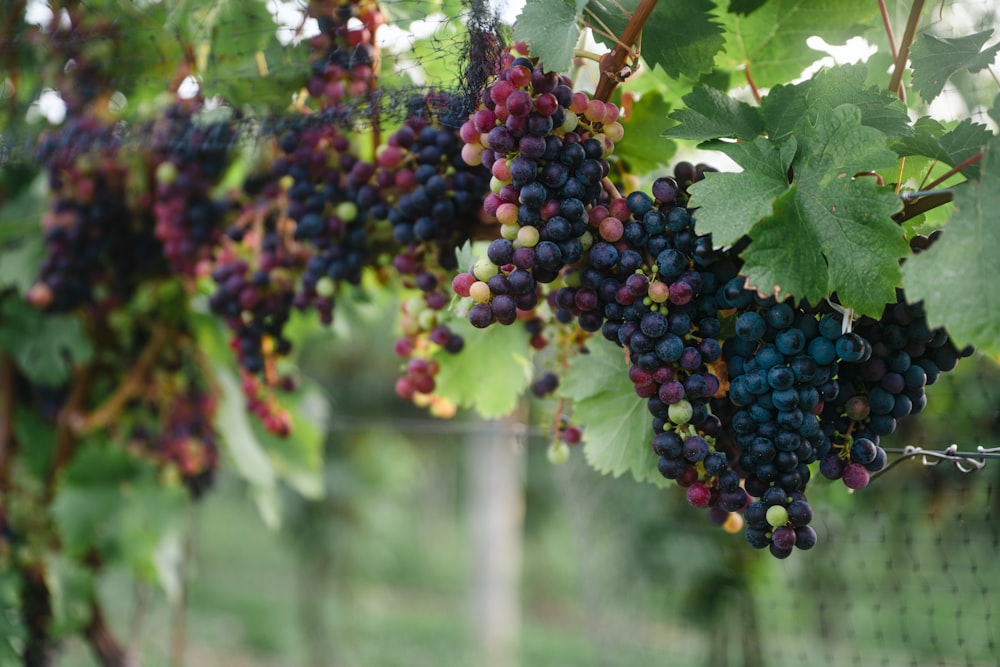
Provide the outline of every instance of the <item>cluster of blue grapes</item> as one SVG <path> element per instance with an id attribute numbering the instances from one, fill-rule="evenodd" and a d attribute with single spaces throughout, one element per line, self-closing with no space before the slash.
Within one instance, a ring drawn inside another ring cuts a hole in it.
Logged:
<path id="1" fill-rule="evenodd" d="M 809 549 L 816 543 L 815 531 L 808 525 L 812 515 L 804 493 L 811 476 L 810 464 L 826 455 L 832 448 L 817 416 L 827 399 L 837 396 L 837 358 L 855 343 L 856 335 L 842 333 L 840 323 L 828 315 L 818 321 L 814 309 L 805 304 L 800 308 L 790 301 L 778 302 L 772 297 L 762 298 L 750 292 L 732 292 L 725 299 L 740 312 L 735 322 L 735 335 L 724 342 L 723 353 L 730 379 L 729 402 L 739 409 L 731 415 L 732 436 L 738 453 L 737 468 L 745 478 L 744 487 L 756 499 L 744 512 L 747 541 L 756 548 L 769 547 L 773 556 L 787 557 L 794 547 Z"/>
<path id="2" fill-rule="evenodd" d="M 94 116 L 82 114 L 70 117 L 59 129 L 45 133 L 39 140 L 35 156 L 48 172 L 52 203 L 42 220 L 46 249 L 38 280 L 27 294 L 28 301 L 36 307 L 60 312 L 74 309 L 85 304 L 126 302 L 140 281 L 163 270 L 162 250 L 152 231 L 147 209 L 129 207 L 129 165 L 121 157 L 122 139 L 112 126 Z"/>
<path id="3" fill-rule="evenodd" d="M 808 525 L 812 515 L 804 494 L 810 468 L 805 465 L 819 460 L 819 470 L 827 479 L 841 480 L 851 490 L 868 485 L 871 474 L 884 469 L 888 458 L 879 438 L 894 432 L 897 420 L 922 410 L 926 403 L 925 386 L 934 382 L 941 371 L 953 369 L 959 359 L 972 353 L 971 349 L 957 350 L 945 331 L 929 329 L 921 304 L 908 304 L 900 290 L 896 303 L 887 305 L 880 319 L 863 317 L 855 322 L 845 322 L 844 310 L 830 305 L 794 308 L 792 303 L 771 305 L 764 313 L 742 312 L 736 322 L 736 337 L 729 339 L 723 348 L 731 382 L 729 402 L 743 407 L 731 419 L 740 455 L 739 464 L 746 476 L 745 489 L 758 499 L 744 511 L 747 541 L 756 548 L 769 548 L 773 555 L 786 558 L 793 548 L 810 549 L 816 542 L 816 534 Z M 751 337 L 765 330 L 766 334 L 751 342 Z M 790 321 L 791 328 L 779 326 Z"/>
<path id="4" fill-rule="evenodd" d="M 403 126 L 387 139 L 387 143 L 377 151 L 375 163 L 377 168 L 373 178 L 383 198 L 370 212 L 373 219 L 390 223 L 395 243 L 393 265 L 407 287 L 419 289 L 422 297 L 403 304 L 403 338 L 397 342 L 396 349 L 400 357 L 411 358 L 418 354 L 428 341 L 451 353 L 458 353 L 464 346 L 464 340 L 448 326 L 446 308 L 451 298 L 447 274 L 458 266 L 454 250 L 470 238 L 474 224 L 479 221 L 481 204 L 489 188 L 489 172 L 481 166 L 470 166 L 461 157 L 462 142 L 456 130 L 432 121 L 429 112 L 414 103 L 412 113 Z M 411 394 L 404 382 L 400 395 Z"/>
<path id="5" fill-rule="evenodd" d="M 153 127 L 151 139 L 156 182 L 153 210 L 156 222 L 155 232 L 163 247 L 171 273 L 194 276 L 200 262 L 209 262 L 223 232 L 225 202 L 212 200 L 211 191 L 219 182 L 228 166 L 230 150 L 236 138 L 235 124 L 225 121 L 195 123 L 194 116 L 202 105 L 196 98 L 188 101 L 179 101 L 169 107 Z"/>
<path id="6" fill-rule="evenodd" d="M 294 306 L 300 309 L 314 308 L 324 324 L 332 323 L 334 295 L 338 285 L 344 283 L 358 284 L 370 256 L 369 237 L 366 212 L 380 200 L 377 188 L 369 182 L 374 170 L 371 164 L 356 157 L 348 137 L 333 124 L 323 124 L 298 131 L 290 131 L 279 141 L 286 157 L 275 162 L 272 169 L 283 181 L 287 202 L 285 215 L 292 223 L 285 232 L 290 238 L 279 239 L 276 243 L 287 243 L 292 240 L 311 250 L 302 275 L 301 287 L 295 295 Z"/>
<path id="7" fill-rule="evenodd" d="M 310 77 L 305 87 L 320 108 L 285 130 L 276 141 L 277 154 L 266 173 L 253 175 L 244 182 L 242 197 L 229 202 L 238 211 L 216 253 L 211 275 L 217 287 L 209 300 L 212 311 L 225 319 L 233 334 L 231 343 L 245 373 L 243 383 L 249 409 L 262 418 L 268 430 L 282 435 L 288 432 L 287 414 L 267 399 L 267 388 L 293 388 L 294 377 L 279 363 L 293 348 L 284 331 L 293 309 L 316 311 L 322 324 L 332 323 L 335 294 L 342 283 L 358 284 L 371 256 L 371 233 L 367 212 L 381 201 L 372 164 L 357 157 L 346 123 L 352 103 L 367 100 L 374 80 L 375 32 L 385 21 L 376 4 L 352 0 L 331 8 L 328 2 L 312 0 L 306 12 L 317 20 L 321 32 L 310 40 Z M 200 215 L 202 202 L 188 200 L 184 216 Z"/>
<path id="8" fill-rule="evenodd" d="M 848 346 L 854 334 L 841 334 L 839 323 L 833 332 L 823 328 L 809 309 L 798 309 L 789 301 L 778 303 L 772 298 L 762 299 L 745 291 L 734 306 L 744 310 L 735 321 L 735 336 L 726 341 L 722 349 L 730 380 L 729 400 L 741 409 L 733 415 L 731 424 L 740 455 L 739 464 L 746 473 L 746 488 L 751 495 L 760 496 L 771 485 L 780 487 L 787 493 L 804 490 L 810 476 L 808 465 L 828 453 L 829 443 L 822 432 L 816 413 L 823 406 L 822 401 L 837 394 L 835 362 L 840 349 Z"/>
<path id="9" fill-rule="evenodd" d="M 608 155 L 622 135 L 618 107 L 572 91 L 570 79 L 547 71 L 527 57 L 515 57 L 510 51 L 503 56 L 496 81 L 482 92 L 480 107 L 462 127 L 463 157 L 469 164 L 486 166 L 492 172 L 492 193 L 484 200 L 483 211 L 501 224 L 500 237 L 489 248 L 488 255 L 455 280 L 454 287 L 460 296 L 471 296 L 474 303 L 469 312 L 470 323 L 482 329 L 494 322 L 510 325 L 517 317 L 517 311 L 530 311 L 538 304 L 536 285 L 554 282 L 562 269 L 581 260 L 589 242 L 588 209 L 608 196 L 602 184 L 609 172 Z"/>
<path id="10" fill-rule="evenodd" d="M 375 31 L 385 23 L 385 18 L 376 3 L 365 0 L 346 0 L 331 8 L 331 3 L 320 0 L 311 0 L 307 10 L 310 17 L 316 20 L 320 32 L 309 41 L 312 52 L 310 74 L 306 87 L 310 96 L 321 103 L 323 108 L 337 108 L 348 102 L 365 98 L 371 90 L 376 78 L 375 66 L 378 55 L 375 39 Z"/>
<path id="11" fill-rule="evenodd" d="M 631 365 L 629 374 L 638 395 L 647 399 L 647 407 L 653 418 L 652 450 L 659 456 L 659 473 L 686 489 L 687 501 L 695 507 L 719 509 L 724 515 L 744 509 L 748 498 L 732 462 L 738 457 L 713 402 L 723 394 L 721 311 L 732 307 L 726 295 L 735 289 L 741 296 L 744 291 L 737 276 L 737 263 L 713 249 L 710 236 L 699 236 L 695 231 L 696 220 L 685 206 L 686 196 L 674 178 L 663 177 L 654 182 L 651 197 L 639 191 L 612 202 L 607 211 L 598 206 L 594 218 L 601 240 L 593 244 L 588 255 L 589 265 L 580 271 L 579 286 L 563 288 L 555 297 L 563 318 L 575 314 L 584 329 L 603 321 L 600 330 L 605 338 L 627 350 Z M 597 308 L 589 308 L 591 295 L 596 296 Z"/>
<path id="12" fill-rule="evenodd" d="M 820 472 L 831 480 L 841 479 L 849 488 L 862 488 L 868 484 L 871 473 L 884 468 L 887 455 L 880 445 L 880 437 L 894 433 L 898 419 L 921 412 L 926 404 L 925 386 L 935 383 L 940 373 L 952 370 L 960 359 L 973 353 L 970 347 L 959 351 L 943 329 L 929 329 L 922 303 L 908 304 L 901 290 L 897 295 L 897 303 L 888 305 L 879 320 L 865 317 L 854 323 L 854 334 L 861 339 L 862 353 L 843 358 L 839 366 L 838 381 L 839 394 L 828 400 L 821 414 L 824 431 L 832 442 L 832 448 L 821 461 Z"/>
<path id="13" fill-rule="evenodd" d="M 756 294 L 739 274 L 741 246 L 719 252 L 709 236 L 696 233 L 694 211 L 688 209 L 685 187 L 711 169 L 681 162 L 671 177 L 657 179 L 650 195 L 640 192 L 586 205 L 586 248 L 578 261 L 558 269 L 560 282 L 540 286 L 538 264 L 519 265 L 514 253 L 524 253 L 523 235 L 546 228 L 554 217 L 536 226 L 519 224 L 523 202 L 517 209 L 517 235 L 492 241 L 483 260 L 454 279 L 454 290 L 474 303 L 470 316 L 476 326 L 513 322 L 524 308 L 523 294 L 545 294 L 557 322 L 600 334 L 627 351 L 630 378 L 653 418 L 652 444 L 661 474 L 684 488 L 690 505 L 708 509 L 710 519 L 729 528 L 742 523 L 748 543 L 783 559 L 797 549 L 811 549 L 817 540 L 806 492 L 815 462 L 826 477 L 841 478 L 849 488 L 861 488 L 887 461 L 878 439 L 895 428 L 895 420 L 924 406 L 923 386 L 969 351 L 957 351 L 943 331 L 929 331 L 920 306 L 906 304 L 902 294 L 879 321 L 864 318 L 845 324 L 844 310 L 830 300 L 815 305 Z M 541 396 L 552 390 L 552 378 L 544 376 L 532 389 Z"/>

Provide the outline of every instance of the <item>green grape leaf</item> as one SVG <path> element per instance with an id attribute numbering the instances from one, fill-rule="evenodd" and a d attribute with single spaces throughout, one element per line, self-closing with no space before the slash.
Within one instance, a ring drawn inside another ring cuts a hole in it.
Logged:
<path id="1" fill-rule="evenodd" d="M 40 233 L 29 232 L 23 236 L 5 241 L 0 240 L 0 291 L 10 287 L 14 288 L 18 294 L 25 294 L 36 281 L 45 253 L 44 243 Z M 40 232 L 40 227 L 36 222 L 35 227 Z"/>
<path id="2" fill-rule="evenodd" d="M 712 233 L 714 244 L 724 246 L 732 245 L 764 217 L 772 214 L 772 201 L 789 188 L 788 171 L 796 152 L 796 143 L 793 136 L 781 143 L 762 137 L 758 137 L 751 142 L 714 142 L 705 146 L 723 152 L 744 168 L 740 173 L 708 172 L 703 180 L 689 186 L 690 207 L 699 207 L 696 213 L 698 233 Z"/>
<path id="3" fill-rule="evenodd" d="M 806 46 L 806 39 L 815 35 L 832 44 L 842 43 L 854 36 L 879 15 L 878 5 L 867 0 L 841 0 L 837 2 L 818 2 L 814 0 L 770 0 L 747 17 L 729 13 L 723 16 L 726 41 L 724 51 L 717 57 L 718 65 L 733 69 L 746 69 L 759 89 L 769 88 L 796 78 L 822 54 Z"/>
<path id="4" fill-rule="evenodd" d="M 793 186 L 773 202 L 773 214 L 757 224 L 750 233 L 752 242 L 743 255 L 745 262 L 742 272 L 749 278 L 749 285 L 762 293 L 774 293 L 779 300 L 788 296 L 805 297 L 816 303 L 829 293 L 829 278 L 825 269 L 825 263 L 818 235 L 806 219 L 806 212 L 802 210 L 797 185 Z"/>
<path id="5" fill-rule="evenodd" d="M 52 511 L 66 553 L 78 557 L 96 548 L 106 562 L 121 562 L 129 566 L 136 575 L 151 581 L 157 578 L 154 555 L 161 541 L 178 527 L 187 503 L 185 491 L 179 484 L 165 485 L 161 482 L 158 468 L 153 461 L 141 458 L 120 447 L 101 442 L 91 441 L 82 446 L 61 476 Z"/>
<path id="6" fill-rule="evenodd" d="M 277 27 L 263 0 L 223 0 L 205 4 L 196 0 L 180 0 L 165 18 L 166 29 L 175 31 L 184 42 L 190 44 L 196 56 L 201 92 L 206 96 L 222 96 L 234 106 L 247 104 L 281 108 L 289 106 L 289 92 L 305 83 L 304 75 L 291 56 L 295 48 L 282 46 L 277 37 Z"/>
<path id="7" fill-rule="evenodd" d="M 634 174 L 649 173 L 667 164 L 676 151 L 676 144 L 662 136 L 662 129 L 670 111 L 670 106 L 659 92 L 651 92 L 643 95 L 632 107 L 629 117 L 624 121 L 625 133 L 621 141 L 615 145 L 614 153 L 628 164 L 628 171 Z"/>
<path id="8" fill-rule="evenodd" d="M 917 156 L 924 156 L 935 160 L 946 161 L 949 156 L 941 145 L 940 140 L 947 130 L 942 123 L 928 116 L 923 116 L 916 120 L 913 125 L 914 135 L 901 138 L 891 143 L 890 147 L 903 157 Z"/>
<path id="9" fill-rule="evenodd" d="M 911 47 L 910 58 L 913 74 L 912 81 L 914 87 L 925 101 L 930 102 L 940 94 L 946 81 L 954 74 L 963 69 L 973 72 L 989 67 L 1000 50 L 1000 42 L 984 49 L 984 45 L 993 33 L 992 29 L 966 36 L 955 38 L 945 38 L 926 33 L 922 34 Z"/>
<path id="10" fill-rule="evenodd" d="M 780 298 L 792 295 L 815 302 L 835 291 L 841 302 L 862 314 L 878 316 L 900 282 L 899 260 L 910 252 L 902 232 L 890 216 L 901 208 L 901 202 L 889 188 L 880 188 L 872 177 L 851 178 L 855 173 L 894 165 L 896 156 L 885 147 L 885 136 L 877 130 L 861 125 L 861 110 L 851 105 L 842 105 L 818 116 L 815 125 L 807 122 L 796 135 L 800 148 L 792 163 L 793 187 L 774 202 L 774 212 L 750 230 L 751 244 L 744 254 L 743 272 L 751 285 L 764 293 L 774 293 Z"/>
<path id="11" fill-rule="evenodd" d="M 250 485 L 260 515 L 266 526 L 273 529 L 280 525 L 281 515 L 277 481 L 278 474 L 275 466 L 258 437 L 245 406 L 245 399 L 237 375 L 227 366 L 218 362 L 212 366 L 221 394 L 219 406 L 215 416 L 216 429 L 223 441 L 237 471 Z M 198 341 L 205 339 L 211 341 L 214 327 L 202 326 Z"/>
<path id="12" fill-rule="evenodd" d="M 993 136 L 987 126 L 965 119 L 950 131 L 946 132 L 944 127 L 938 121 L 925 116 L 915 123 L 914 128 L 916 132 L 914 136 L 903 138 L 890 146 L 901 156 L 923 156 L 951 166 L 956 166 L 979 152 Z M 968 178 L 972 178 L 979 168 L 974 165 L 967 168 L 961 172 Z"/>
<path id="13" fill-rule="evenodd" d="M 490 419 L 506 416 L 516 408 L 521 396 L 530 383 L 532 375 L 532 350 L 527 333 L 517 324 L 509 326 L 495 324 L 485 329 L 476 329 L 463 318 L 448 326 L 464 338 L 465 345 L 462 351 L 455 355 L 442 352 L 435 356 L 440 365 L 435 393 L 461 407 L 474 408 L 483 418 Z"/>
<path id="14" fill-rule="evenodd" d="M 960 124 L 940 138 L 940 143 L 948 158 L 942 161 L 951 166 L 956 166 L 979 152 L 994 136 L 987 126 L 965 119 Z M 962 172 L 968 177 L 975 173 L 975 167 L 970 167 Z"/>
<path id="15" fill-rule="evenodd" d="M 43 418 L 32 410 L 16 410 L 14 416 L 14 432 L 20 447 L 18 455 L 25 465 L 25 469 L 31 473 L 38 480 L 44 480 L 50 468 L 55 447 L 56 431 L 56 424 Z"/>
<path id="16" fill-rule="evenodd" d="M 27 634 L 22 612 L 21 591 L 22 590 L 21 573 L 12 567 L 0 568 L 0 665 L 16 665 L 23 664 L 22 651 L 18 650 L 22 646 Z"/>
<path id="17" fill-rule="evenodd" d="M 761 101 L 761 111 L 768 136 L 774 140 L 792 133 L 805 117 L 815 118 L 817 114 L 843 104 L 852 104 L 861 110 L 861 125 L 877 129 L 888 136 L 909 136 L 913 134 L 906 107 L 900 100 L 877 87 L 866 85 L 868 71 L 866 65 L 860 64 L 842 65 L 821 70 L 815 76 L 800 83 L 775 86 Z"/>
<path id="18" fill-rule="evenodd" d="M 536 56 L 547 71 L 563 72 L 569 68 L 580 32 L 579 21 L 586 5 L 586 0 L 527 0 L 514 26 L 514 40 L 523 40 L 528 43 L 532 56 Z"/>
<path id="19" fill-rule="evenodd" d="M 688 0 L 684 2 L 661 2 L 657 4 L 644 27 L 644 34 L 656 37 L 644 40 L 641 46 L 641 54 L 644 60 L 652 66 L 661 68 L 671 78 L 687 77 L 693 79 L 713 68 L 715 55 L 722 49 L 724 42 L 721 25 L 713 13 L 714 5 L 710 0 Z M 615 35 L 621 35 L 631 15 L 639 5 L 639 0 L 591 0 L 587 5 L 586 18 L 597 18 L 596 25 L 605 27 Z M 595 38 L 610 49 L 616 46 L 614 40 L 603 32 L 595 33 Z"/>
<path id="20" fill-rule="evenodd" d="M 20 298 L 14 296 L 0 299 L 0 348 L 5 349 L 11 354 L 17 366 L 32 383 L 48 386 L 58 386 L 68 380 L 70 368 L 74 365 L 88 362 L 94 351 L 77 316 L 43 313 L 27 304 Z"/>
<path id="21" fill-rule="evenodd" d="M 603 474 L 610 474 L 617 477 L 628 471 L 638 481 L 648 481 L 662 487 L 669 483 L 657 472 L 657 457 L 649 445 L 652 436 L 651 419 L 644 399 L 637 396 L 629 378 L 623 350 L 607 341 L 595 338 L 588 345 L 589 354 L 580 354 L 574 357 L 557 391 L 559 395 L 574 402 L 573 413 L 575 421 L 583 425 L 583 445 L 585 457 L 590 465 Z"/>
<path id="22" fill-rule="evenodd" d="M 12 286 L 20 294 L 25 293 L 36 280 L 45 251 L 40 221 L 47 206 L 47 196 L 46 177 L 41 173 L 25 187 L 18 188 L 19 194 L 0 205 L 0 291 Z"/>
<path id="23" fill-rule="evenodd" d="M 996 223 L 996 213 L 1000 208 L 1000 138 L 994 138 L 987 147 L 976 178 L 961 188 L 956 188 L 953 213 L 937 242 L 926 251 L 907 260 L 903 269 L 907 299 L 924 301 L 929 325 L 944 326 L 959 347 L 970 344 L 991 355 L 1000 355 L 1000 293 L 991 289 L 983 289 L 983 278 L 995 274 L 1000 253 L 1000 227 Z"/>
<path id="24" fill-rule="evenodd" d="M 117 30 L 107 52 L 107 62 L 102 64 L 105 70 L 114 74 L 115 89 L 125 94 L 131 108 L 141 98 L 161 94 L 165 85 L 177 74 L 176 65 L 186 57 L 183 43 L 176 38 L 149 39 L 151 34 L 162 35 L 170 12 L 169 3 L 117 3 L 110 11 L 114 16 Z"/>
<path id="25" fill-rule="evenodd" d="M 666 130 L 664 136 L 681 139 L 706 140 L 728 137 L 750 140 L 761 134 L 764 128 L 759 109 L 743 102 L 735 100 L 723 92 L 706 86 L 699 86 L 683 97 L 685 108 L 679 109 L 670 114 L 670 118 L 679 124 Z"/>
<path id="26" fill-rule="evenodd" d="M 723 47 L 725 42 L 721 25 L 712 13 L 714 6 L 710 0 L 688 0 L 684 2 L 659 2 L 654 10 L 647 25 L 649 35 L 656 35 L 655 39 L 646 40 L 642 46 L 642 56 L 651 65 L 660 67 L 667 75 L 674 79 L 684 76 L 691 78 L 712 70 L 715 56 Z"/>

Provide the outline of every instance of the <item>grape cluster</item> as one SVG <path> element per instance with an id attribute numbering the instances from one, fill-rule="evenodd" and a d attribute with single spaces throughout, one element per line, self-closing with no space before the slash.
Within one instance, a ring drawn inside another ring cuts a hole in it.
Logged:
<path id="1" fill-rule="evenodd" d="M 739 455 L 738 468 L 745 476 L 744 484 L 748 493 L 760 499 L 748 507 L 745 513 L 747 542 L 758 548 L 769 547 L 775 556 L 786 557 L 794 546 L 805 549 L 815 544 L 815 536 L 808 524 L 811 513 L 804 492 L 811 476 L 810 464 L 830 452 L 830 441 L 823 431 L 817 415 L 826 399 L 837 396 L 837 352 L 851 335 L 842 336 L 839 325 L 833 330 L 821 325 L 833 320 L 829 317 L 818 321 L 811 307 L 798 307 L 792 301 L 776 302 L 773 297 L 763 299 L 749 292 L 732 289 L 730 295 L 720 294 L 720 298 L 742 311 L 735 320 L 735 336 L 724 342 L 723 353 L 730 379 L 729 402 L 740 409 L 732 415 L 730 424 Z M 796 541 L 796 530 L 806 537 Z"/>
<path id="2" fill-rule="evenodd" d="M 161 242 L 172 273 L 194 276 L 199 263 L 209 261 L 222 235 L 226 203 L 213 201 L 211 191 L 218 183 L 228 166 L 230 149 L 235 139 L 235 128 L 228 120 L 199 125 L 194 118 L 201 104 L 193 101 L 179 101 L 167 109 L 152 130 L 152 144 L 156 183 L 153 211 L 156 219 L 155 234 Z"/>
<path id="3" fill-rule="evenodd" d="M 307 11 L 310 17 L 316 19 L 320 33 L 310 39 L 311 57 L 310 77 L 305 87 L 311 97 L 319 101 L 324 109 L 337 108 L 348 102 L 366 98 L 373 87 L 376 77 L 375 69 L 378 57 L 375 36 L 377 29 L 386 21 L 376 2 L 369 0 L 350 0 L 342 2 L 331 8 L 331 3 L 321 0 L 311 0 Z"/>
<path id="4" fill-rule="evenodd" d="M 335 293 L 341 282 L 358 283 L 370 255 L 368 229 L 362 207 L 369 207 L 379 200 L 375 186 L 367 183 L 373 171 L 370 164 L 355 158 L 349 141 L 335 124 L 323 123 L 313 117 L 300 128 L 288 130 L 277 144 L 283 155 L 274 161 L 266 178 L 247 180 L 243 187 L 246 199 L 234 223 L 228 228 L 225 248 L 217 254 L 211 275 L 217 286 L 209 301 L 213 312 L 225 318 L 234 335 L 233 344 L 243 368 L 250 373 L 264 377 L 270 387 L 291 384 L 289 373 L 280 371 L 276 360 L 289 354 L 293 345 L 284 330 L 294 308 L 301 310 L 314 309 L 323 324 L 332 323 Z"/>
<path id="5" fill-rule="evenodd" d="M 93 116 L 83 114 L 69 118 L 63 126 L 42 136 L 35 156 L 48 172 L 52 202 L 42 221 L 46 250 L 38 281 L 28 292 L 27 299 L 34 306 L 55 311 L 67 311 L 82 305 L 108 300 L 125 302 L 142 279 L 163 272 L 162 250 L 152 231 L 149 208 L 139 201 L 133 211 L 129 198 L 130 171 L 122 140 L 113 127 Z"/>
<path id="6" fill-rule="evenodd" d="M 216 408 L 216 400 L 214 396 L 196 385 L 189 385 L 172 397 L 162 416 L 161 431 L 154 446 L 154 451 L 177 466 L 183 481 L 193 496 L 199 496 L 211 486 L 219 461 L 219 455 L 215 432 L 212 423 Z"/>
<path id="7" fill-rule="evenodd" d="M 340 283 L 358 284 L 370 254 L 366 211 L 379 201 L 378 188 L 368 182 L 373 173 L 373 165 L 355 157 L 349 138 L 333 124 L 320 124 L 300 131 L 288 131 L 279 144 L 286 155 L 272 166 L 274 173 L 280 176 L 288 200 L 284 215 L 295 224 L 286 226 L 283 236 L 274 242 L 290 245 L 291 240 L 310 249 L 294 304 L 299 309 L 314 308 L 325 325 L 333 321 L 333 297 Z"/>
<path id="8" fill-rule="evenodd" d="M 243 369 L 251 373 L 266 376 L 270 384 L 279 384 L 275 359 L 286 354 L 291 351 L 291 341 L 285 336 L 284 329 L 291 315 L 293 285 L 285 273 L 267 270 L 277 253 L 264 252 L 260 259 L 261 266 L 252 269 L 248 262 L 231 252 L 223 250 L 211 275 L 216 285 L 216 290 L 209 299 L 209 305 L 214 313 L 224 318 L 234 335 L 231 344 Z M 276 234 L 265 230 L 264 245 Z M 280 382 L 288 382 L 286 377 Z"/>
<path id="9" fill-rule="evenodd" d="M 601 331 L 603 337 L 627 350 L 630 365 L 629 376 L 638 395 L 646 399 L 653 421 L 653 449 L 659 457 L 659 472 L 686 488 L 689 502 L 698 507 L 723 509 L 726 514 L 742 510 L 748 498 L 740 483 L 740 475 L 730 468 L 732 443 L 725 441 L 721 418 L 713 413 L 712 400 L 722 392 L 722 355 L 720 311 L 732 305 L 718 299 L 737 280 L 737 265 L 713 250 L 710 236 L 697 236 L 692 213 L 685 207 L 686 197 L 674 178 L 664 177 L 653 182 L 652 197 L 639 191 L 589 209 L 590 230 L 595 239 L 576 269 L 566 273 L 564 285 L 550 292 L 549 301 L 559 322 L 569 324 L 575 320 L 584 331 Z"/>
<path id="10" fill-rule="evenodd" d="M 427 358 L 431 343 L 452 354 L 463 350 L 464 340 L 448 326 L 449 313 L 446 308 L 451 298 L 447 276 L 456 266 L 455 249 L 471 238 L 483 198 L 489 187 L 489 174 L 484 168 L 467 165 L 461 157 L 461 141 L 455 129 L 443 127 L 431 120 L 422 100 L 402 127 L 394 133 L 377 153 L 374 179 L 383 199 L 371 209 L 371 217 L 391 225 L 395 251 L 392 264 L 406 287 L 418 290 L 420 294 L 403 302 L 402 328 L 404 337 L 397 342 L 396 351 L 402 358 Z M 412 397 L 407 381 L 396 385 L 401 396 Z"/>
<path id="11" fill-rule="evenodd" d="M 868 318 L 846 323 L 843 309 L 830 300 L 815 305 L 756 294 L 739 274 L 741 245 L 722 251 L 715 249 L 710 236 L 696 233 L 695 211 L 686 208 L 686 187 L 712 168 L 680 163 L 672 176 L 656 179 L 651 196 L 641 192 L 585 204 L 587 247 L 576 263 L 558 267 L 559 280 L 537 287 L 538 266 L 517 266 L 512 254 L 527 246 L 519 238 L 546 226 L 518 225 L 515 237 L 496 239 L 469 273 L 459 273 L 452 285 L 458 295 L 472 297 L 472 324 L 509 323 L 518 318 L 520 293 L 510 284 L 527 277 L 525 293 L 544 295 L 558 326 L 576 325 L 585 332 L 596 332 L 627 351 L 630 378 L 653 418 L 652 444 L 661 474 L 684 488 L 690 505 L 708 509 L 710 519 L 734 532 L 743 524 L 748 543 L 781 558 L 816 544 L 811 508 L 805 494 L 816 461 L 825 477 L 840 478 L 851 488 L 861 488 L 887 461 L 878 439 L 895 428 L 895 420 L 924 406 L 923 386 L 969 351 L 957 351 L 942 331 L 929 331 L 920 306 L 907 304 L 901 294 L 879 322 Z M 544 374 L 532 388 L 541 397 L 552 391 L 558 381 Z"/>
<path id="12" fill-rule="evenodd" d="M 475 302 L 468 313 L 471 324 L 482 329 L 494 322 L 510 325 L 517 317 L 517 311 L 531 311 L 538 303 L 537 284 L 553 282 L 563 268 L 581 261 L 591 242 L 588 209 L 607 196 L 602 183 L 609 173 L 607 157 L 623 133 L 617 107 L 572 90 L 569 79 L 547 71 L 529 58 L 505 54 L 497 80 L 482 93 L 481 106 L 462 127 L 463 155 L 467 163 L 484 165 L 492 171 L 491 193 L 482 205 L 486 214 L 500 223 L 500 237 L 491 244 L 486 257 L 478 261 L 467 274 L 456 279 L 456 293 Z"/>
<path id="13" fill-rule="evenodd" d="M 863 317 L 855 323 L 853 329 L 861 350 L 860 355 L 852 350 L 841 350 L 850 355 L 841 361 L 838 379 L 839 394 L 828 401 L 821 415 L 825 431 L 834 445 L 821 462 L 820 470 L 828 479 L 841 479 L 850 489 L 866 487 L 871 473 L 883 469 L 887 457 L 880 445 L 880 437 L 893 433 L 900 418 L 921 412 L 926 404 L 925 386 L 935 382 L 941 372 L 952 370 L 960 358 L 971 354 L 971 349 L 958 350 L 943 329 L 931 330 L 927 323 L 922 303 L 909 304 L 900 290 L 896 303 L 887 305 L 879 320 Z M 838 323 L 839 317 L 830 317 Z"/>
<path id="14" fill-rule="evenodd" d="M 747 474 L 746 486 L 751 495 L 759 496 L 772 484 L 788 493 L 804 490 L 810 476 L 807 465 L 826 453 L 830 443 L 822 434 L 816 412 L 823 407 L 822 400 L 837 392 L 834 381 L 836 353 L 834 341 L 821 335 L 815 316 L 794 306 L 790 301 L 775 303 L 773 298 L 763 299 L 754 297 L 754 305 L 761 308 L 742 311 L 735 323 L 735 336 L 726 341 L 723 350 L 730 381 L 729 400 L 741 409 L 731 419 L 740 456 L 740 465 Z M 838 337 L 835 345 L 842 345 Z"/>

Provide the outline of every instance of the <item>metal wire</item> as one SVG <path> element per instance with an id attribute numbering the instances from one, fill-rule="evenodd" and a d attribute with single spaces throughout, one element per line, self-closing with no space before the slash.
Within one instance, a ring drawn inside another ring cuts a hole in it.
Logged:
<path id="1" fill-rule="evenodd" d="M 1000 459 L 1000 447 L 988 448 L 978 446 L 976 452 L 958 451 L 958 444 L 952 444 L 944 450 L 931 450 L 916 446 L 907 446 L 901 449 L 886 449 L 886 454 L 895 454 L 899 456 L 881 470 L 871 475 L 873 479 L 884 474 L 902 461 L 919 457 L 923 466 L 935 466 L 944 461 L 951 462 L 961 473 L 968 474 L 978 471 L 985 467 L 987 459 Z"/>

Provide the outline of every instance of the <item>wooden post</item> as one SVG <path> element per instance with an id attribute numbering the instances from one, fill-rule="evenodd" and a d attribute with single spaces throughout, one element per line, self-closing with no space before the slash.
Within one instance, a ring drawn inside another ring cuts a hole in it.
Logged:
<path id="1" fill-rule="evenodd" d="M 470 586 L 473 628 L 478 646 L 479 664 L 485 667 L 517 667 L 521 622 L 520 589 L 524 508 L 524 438 L 522 425 L 513 419 L 488 424 L 489 428 L 473 430 L 468 437 L 466 450 L 472 568 Z"/>

